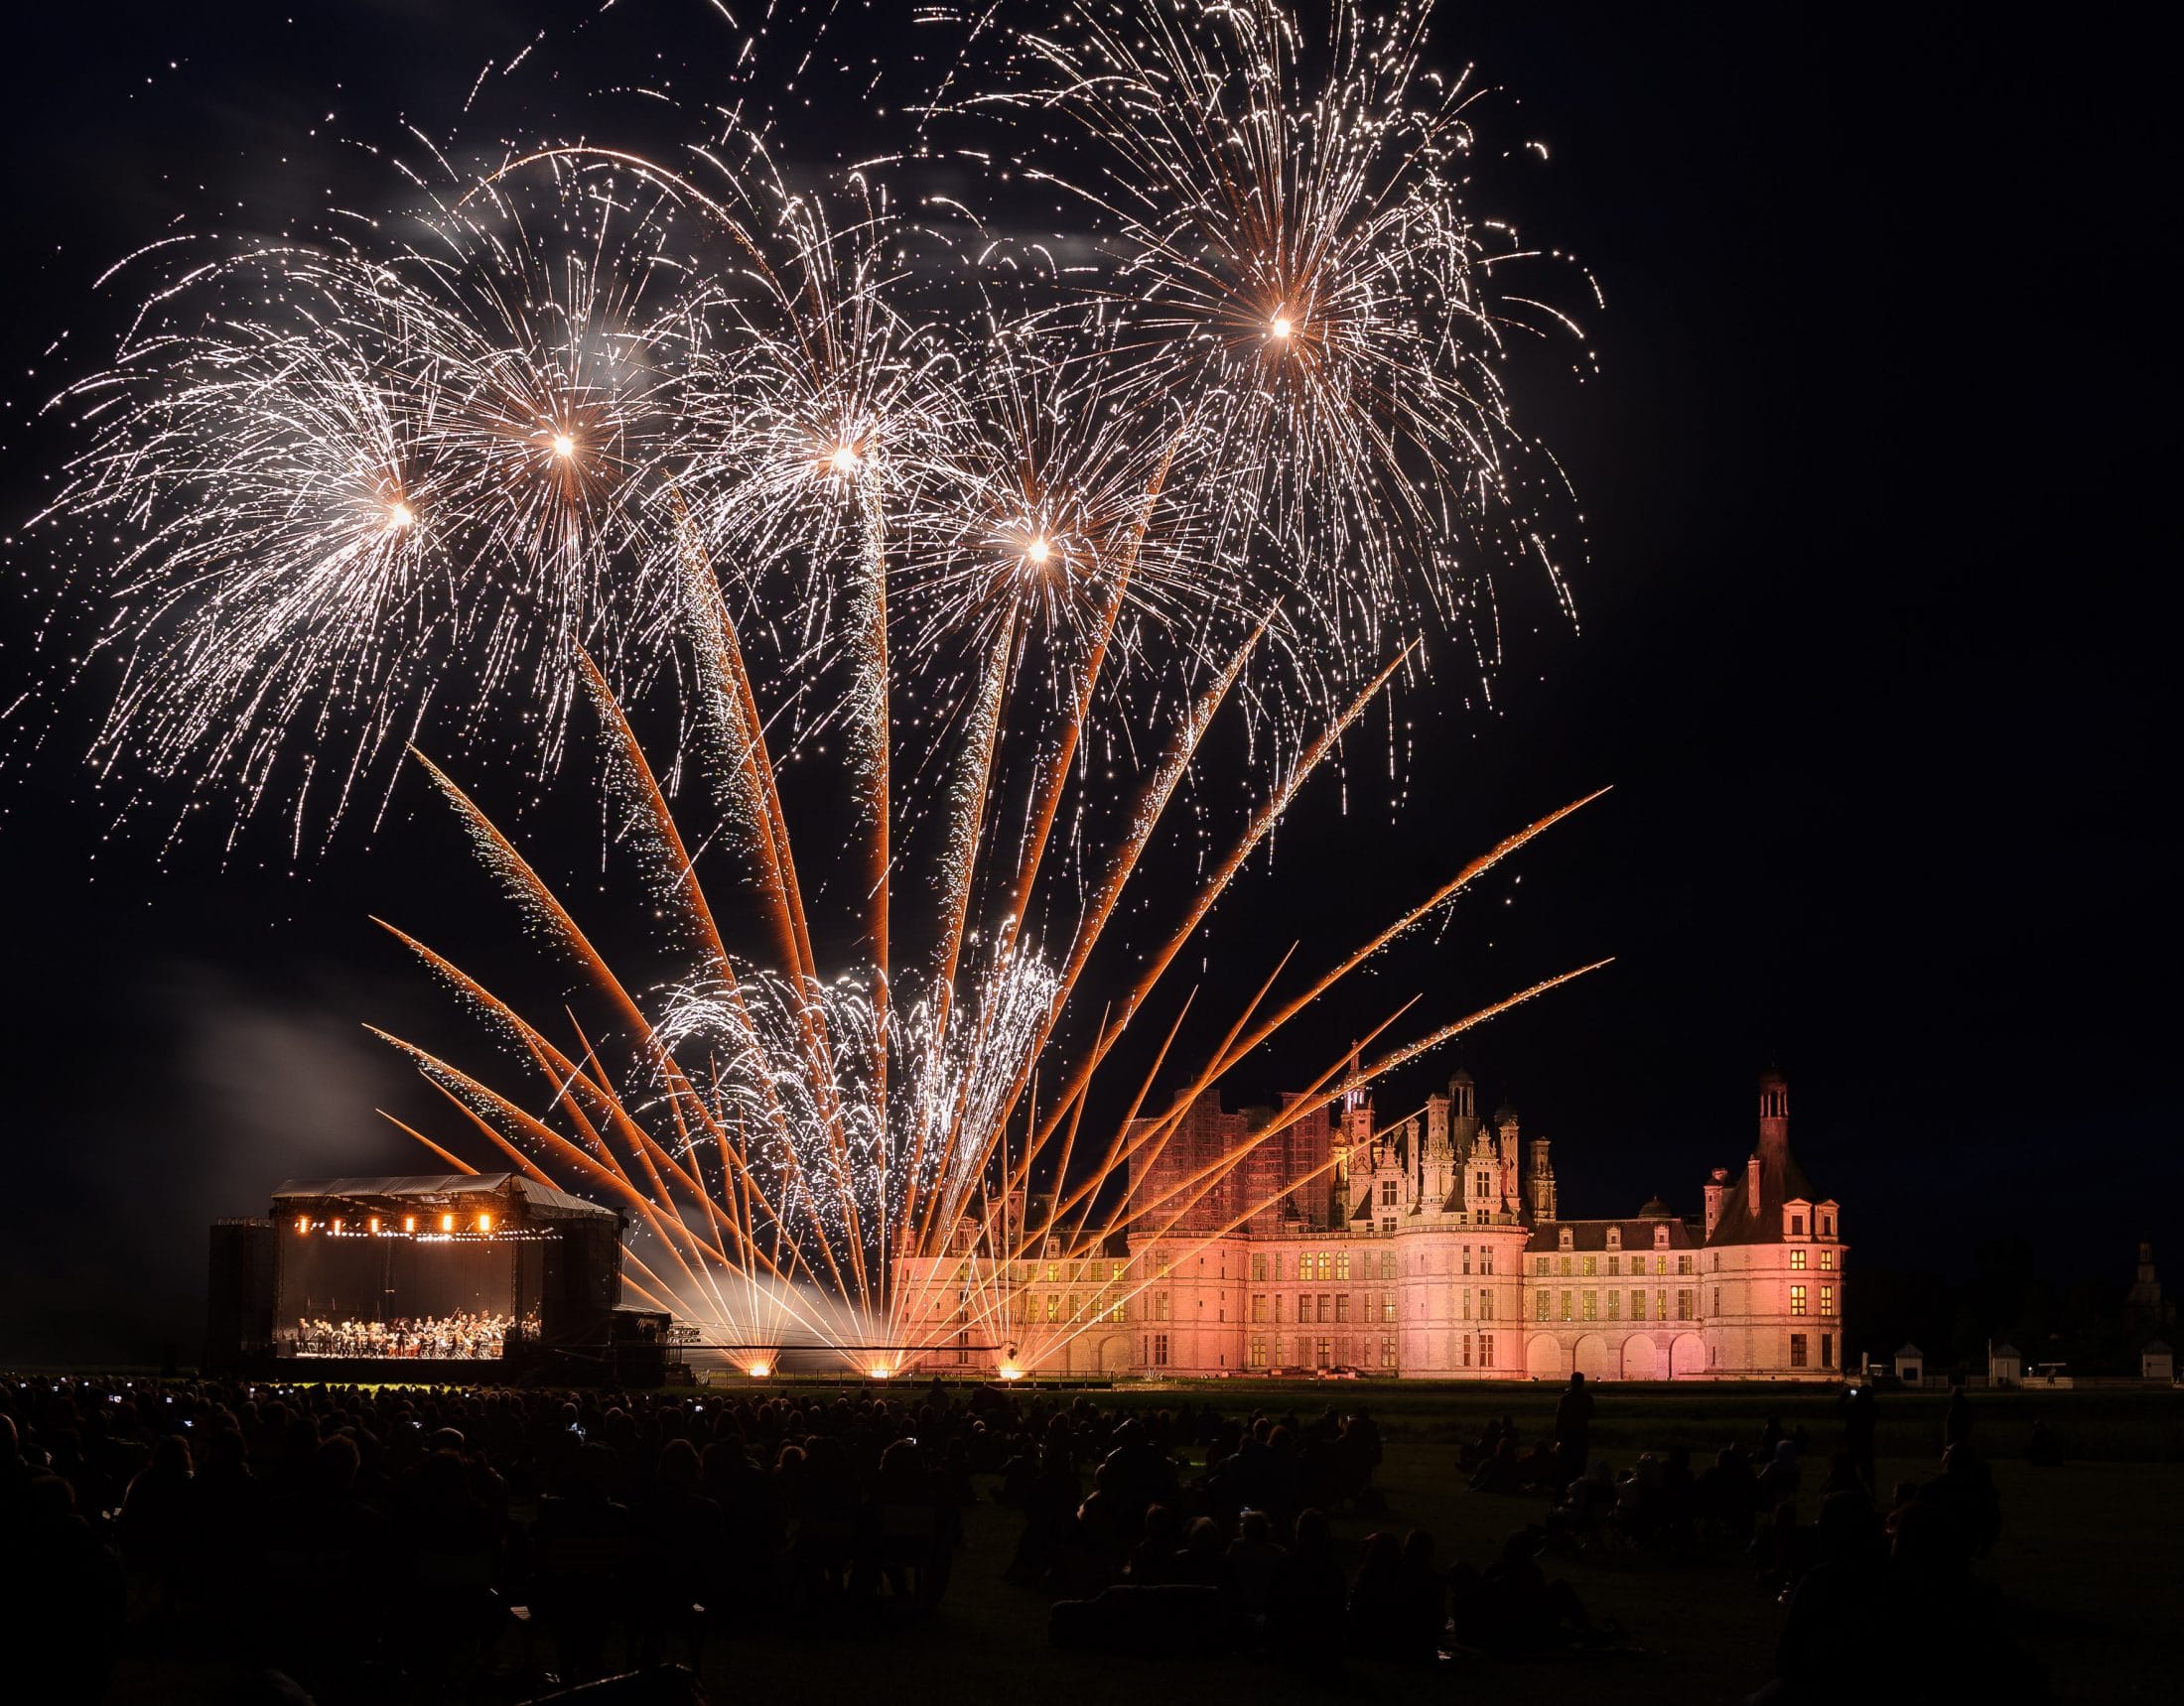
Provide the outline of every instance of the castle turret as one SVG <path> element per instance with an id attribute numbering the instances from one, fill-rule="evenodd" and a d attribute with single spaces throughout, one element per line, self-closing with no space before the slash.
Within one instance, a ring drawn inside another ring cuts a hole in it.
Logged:
<path id="1" fill-rule="evenodd" d="M 1771 1067 L 1761 1074 L 1759 1083 L 1760 1105 L 1760 1141 L 1763 1148 L 1770 1143 L 1786 1146 L 1788 1139 L 1788 1087 L 1786 1077 L 1777 1069 Z"/>
<path id="2" fill-rule="evenodd" d="M 1453 1139 L 1461 1152 L 1467 1152 L 1478 1131 L 1475 1083 L 1468 1071 L 1459 1067 L 1451 1076 L 1448 1087 L 1448 1110 Z"/>

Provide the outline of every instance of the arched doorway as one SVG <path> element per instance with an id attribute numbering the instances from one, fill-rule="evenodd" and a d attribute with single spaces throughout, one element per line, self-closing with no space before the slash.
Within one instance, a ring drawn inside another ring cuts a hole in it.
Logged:
<path id="1" fill-rule="evenodd" d="M 1622 1348 L 1622 1378 L 1628 1380 L 1657 1380 L 1664 1378 L 1661 1354 L 1657 1345 L 1649 1336 L 1634 1335 L 1626 1339 Z"/>
<path id="2" fill-rule="evenodd" d="M 1672 1364 L 1674 1378 L 1682 1378 L 1704 1375 L 1706 1368 L 1706 1354 L 1704 1340 L 1699 1334 L 1686 1334 L 1677 1338 L 1672 1349 Z"/>
<path id="3" fill-rule="evenodd" d="M 1099 1356 L 1099 1368 L 1102 1373 L 1112 1376 L 1129 1375 L 1132 1367 L 1132 1353 L 1131 1340 L 1127 1334 L 1112 1334 L 1101 1342 Z"/>
<path id="4" fill-rule="evenodd" d="M 1613 1372 L 1607 1346 L 1603 1337 L 1597 1334 L 1588 1334 L 1578 1339 L 1573 1349 L 1573 1365 L 1576 1371 L 1582 1373 L 1589 1381 L 1610 1378 Z"/>
<path id="5" fill-rule="evenodd" d="M 1533 1378 L 1558 1378 L 1564 1371 L 1561 1347 L 1551 1334 L 1537 1334 L 1529 1340 L 1526 1347 L 1526 1371 Z"/>

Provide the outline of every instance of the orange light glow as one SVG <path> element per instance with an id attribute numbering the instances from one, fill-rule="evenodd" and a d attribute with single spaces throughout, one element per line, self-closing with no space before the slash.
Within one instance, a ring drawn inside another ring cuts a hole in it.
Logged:
<path id="1" fill-rule="evenodd" d="M 1024 1372 L 1022 1368 L 1010 1363 L 1001 1367 L 998 1372 L 1000 1378 L 1005 1381 L 1012 1381 L 1022 1378 Z"/>
<path id="2" fill-rule="evenodd" d="M 1046 538 L 1042 535 L 1033 538 L 1025 549 L 1025 558 L 1034 565 L 1045 565 L 1052 555 L 1052 548 Z"/>
<path id="3" fill-rule="evenodd" d="M 488 1233 L 492 1230 L 493 1218 L 489 1213 L 480 1213 L 478 1218 L 478 1230 L 481 1233 Z"/>
<path id="4" fill-rule="evenodd" d="M 456 1217 L 452 1214 L 444 1214 L 441 1221 L 441 1232 L 446 1233 L 452 1233 L 456 1226 Z"/>
<path id="5" fill-rule="evenodd" d="M 769 1364 L 762 1362 L 758 1362 L 751 1365 L 748 1372 L 751 1377 L 756 1378 L 767 1378 L 772 1372 Z"/>
<path id="6" fill-rule="evenodd" d="M 301 1235 L 308 1235 L 310 1228 L 310 1222 L 308 1216 L 299 1216 L 296 1231 Z"/>
<path id="7" fill-rule="evenodd" d="M 371 1235 L 378 1235 L 381 1229 L 381 1224 L 378 1217 L 370 1217 L 367 1221 L 368 1230 Z"/>
<path id="8" fill-rule="evenodd" d="M 861 465 L 862 458 L 854 445 L 844 444 L 835 448 L 827 459 L 828 465 L 834 473 L 847 476 L 856 473 Z"/>
<path id="9" fill-rule="evenodd" d="M 405 502 L 398 500 L 390 505 L 387 512 L 386 527 L 387 531 L 396 532 L 409 528 L 415 521 L 415 514 L 411 507 Z"/>
<path id="10" fill-rule="evenodd" d="M 573 456 L 576 448 L 574 439 L 568 433 L 555 433 L 550 441 L 553 454 L 558 458 L 566 459 Z"/>
<path id="11" fill-rule="evenodd" d="M 1270 333 L 1276 341 L 1286 341 L 1292 337 L 1295 329 L 1293 322 L 1285 316 L 1277 315 L 1270 324 Z"/>
<path id="12" fill-rule="evenodd" d="M 414 1234 L 417 1229 L 417 1218 L 413 1216 L 406 1216 L 403 1220 L 403 1232 Z"/>

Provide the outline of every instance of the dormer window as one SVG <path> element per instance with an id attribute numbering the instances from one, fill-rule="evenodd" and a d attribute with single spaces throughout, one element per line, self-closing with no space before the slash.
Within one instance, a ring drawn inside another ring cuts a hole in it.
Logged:
<path id="1" fill-rule="evenodd" d="M 1805 1229 L 1805 1217 L 1801 1214 L 1792 1214 L 1791 1219 L 1791 1235 L 1797 1237 L 1803 1237 Z"/>
<path id="2" fill-rule="evenodd" d="M 1658 1226 L 1655 1230 L 1654 1242 L 1656 1248 L 1663 1249 L 1668 1247 L 1670 1240 L 1669 1229 L 1665 1226 Z"/>
<path id="3" fill-rule="evenodd" d="M 1620 1227 L 1610 1227 L 1607 1232 L 1607 1247 L 1612 1250 L 1621 1248 L 1622 1241 Z"/>
<path id="4" fill-rule="evenodd" d="M 1573 1230 L 1566 1226 L 1560 1232 L 1560 1247 L 1567 1250 L 1573 1248 Z"/>

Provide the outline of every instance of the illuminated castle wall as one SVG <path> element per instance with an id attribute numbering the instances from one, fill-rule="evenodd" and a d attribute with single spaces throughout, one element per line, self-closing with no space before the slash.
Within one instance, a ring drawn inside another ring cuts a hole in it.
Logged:
<path id="1" fill-rule="evenodd" d="M 1211 1095 L 1186 1110 L 1130 1186 L 1160 1236 L 1132 1236 L 1095 1256 L 993 1263 L 971 1246 L 900 1272 L 916 1293 L 922 1369 L 1015 1367 L 1038 1374 L 1206 1375 L 1340 1367 L 1420 1378 L 1565 1378 L 1573 1368 L 1603 1378 L 1836 1378 L 1841 1367 L 1843 1257 L 1839 1204 L 1816 1193 L 1789 1148 L 1787 1081 L 1773 1071 L 1760 1078 L 1758 1139 L 1741 1172 L 1717 1168 L 1704 1188 L 1702 1217 L 1686 1220 L 1656 1199 L 1626 1219 L 1564 1219 L 1548 1139 L 1523 1140 L 1513 1109 L 1480 1118 L 1472 1079 L 1460 1070 L 1420 1112 L 1378 1127 L 1367 1098 L 1297 1121 L 1220 1177 L 1215 1162 L 1271 1121 L 1271 1110 L 1224 1113 Z"/>

